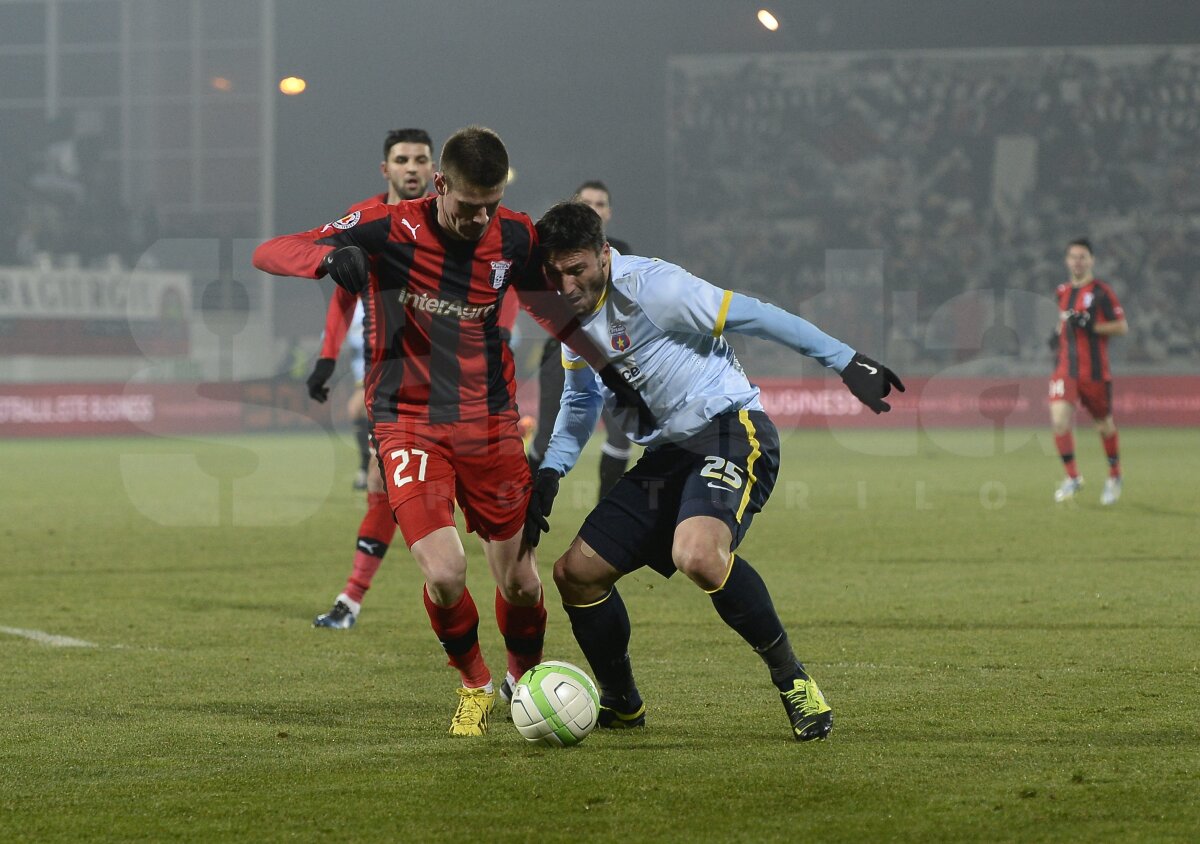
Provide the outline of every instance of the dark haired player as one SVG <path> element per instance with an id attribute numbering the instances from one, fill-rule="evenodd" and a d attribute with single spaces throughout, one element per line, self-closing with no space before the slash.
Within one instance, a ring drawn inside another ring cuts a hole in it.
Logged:
<path id="1" fill-rule="evenodd" d="M 1112 505 L 1120 498 L 1122 485 L 1117 432 L 1112 413 L 1112 375 L 1109 367 L 1108 338 L 1128 334 L 1128 326 L 1122 307 L 1111 287 L 1093 276 L 1094 255 L 1091 242 L 1082 237 L 1068 244 L 1065 261 L 1070 278 L 1056 288 L 1060 325 L 1051 345 L 1056 347 L 1056 366 L 1049 385 L 1050 413 L 1055 442 L 1067 475 L 1055 492 L 1055 501 L 1060 503 L 1072 499 L 1084 483 L 1075 460 L 1073 421 L 1076 403 L 1081 403 L 1093 419 L 1109 463 L 1109 472 L 1100 499 L 1102 505 Z"/>
<path id="2" fill-rule="evenodd" d="M 564 353 L 567 376 L 560 414 L 536 480 L 526 526 L 527 540 L 536 543 L 547 522 L 561 476 L 571 469 L 590 435 L 602 407 L 607 407 L 631 438 L 647 450 L 586 519 L 577 537 L 554 566 L 554 578 L 576 637 L 601 689 L 600 727 L 627 727 L 645 724 L 645 707 L 634 680 L 629 654 L 630 620 L 615 584 L 623 576 L 647 564 L 667 578 L 679 570 L 709 595 L 718 614 L 764 661 L 783 701 L 795 740 L 822 739 L 832 730 L 832 712 L 816 683 L 796 657 L 761 576 L 747 561 L 733 553 L 771 492 L 779 466 L 779 437 L 724 335 L 735 332 L 773 340 L 839 371 L 851 392 L 876 413 L 891 410 L 884 397 L 903 386 L 896 374 L 798 317 L 750 297 L 720 289 L 670 263 L 614 253 L 604 239 L 600 218 L 583 203 L 560 203 L 536 223 L 547 277 L 558 286 L 606 357 L 642 394 L 659 424 L 653 431 L 639 433 L 635 418 L 614 404 L 612 395 L 576 355 Z"/>
<path id="3" fill-rule="evenodd" d="M 535 473 L 546 450 L 558 412 L 564 380 L 564 372 L 561 362 L 561 345 L 551 337 L 544 346 L 539 371 L 539 400 L 536 433 L 528 451 L 531 468 Z M 599 468 L 599 498 L 603 498 L 623 474 L 631 454 L 631 443 L 609 415 L 604 413 L 606 441 L 602 447 Z M 611 193 L 603 181 L 590 180 L 582 183 L 575 191 L 573 198 L 593 208 L 601 218 L 606 230 L 612 215 Z M 630 253 L 631 249 L 626 242 L 609 236 L 606 231 L 606 238 L 611 247 L 620 254 Z"/>
<path id="4" fill-rule="evenodd" d="M 529 217 L 500 206 L 510 165 L 502 140 L 493 131 L 472 125 L 453 134 L 442 148 L 433 196 L 363 209 L 308 232 L 274 238 L 257 247 L 254 266 L 276 274 L 315 278 L 327 274 L 342 287 L 366 299 L 364 334 L 371 353 L 364 386 L 375 445 L 395 518 L 425 578 L 424 603 L 434 631 L 462 680 L 450 733 L 473 737 L 486 733 L 496 692 L 478 643 L 478 611 L 466 584 L 466 556 L 454 523 L 455 500 L 464 512 L 469 530 L 479 533 L 496 585 L 496 616 L 507 648 L 509 674 L 515 678 L 540 660 L 546 620 L 541 585 L 532 551 L 521 541 L 531 481 L 517 424 L 513 355 L 501 334 L 499 310 L 503 292 L 513 285 L 532 316 L 560 339 L 587 355 L 625 400 L 636 405 L 641 400 L 598 355 L 559 296 L 548 289 L 534 258 L 536 235 Z M 640 415 L 647 426 L 654 423 L 642 402 Z"/>

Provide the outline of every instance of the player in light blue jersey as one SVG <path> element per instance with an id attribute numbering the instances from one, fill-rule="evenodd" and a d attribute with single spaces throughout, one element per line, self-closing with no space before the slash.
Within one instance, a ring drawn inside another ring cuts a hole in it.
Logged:
<path id="1" fill-rule="evenodd" d="M 749 563 L 733 553 L 770 495 L 779 467 L 779 437 L 724 335 L 728 331 L 774 340 L 839 372 L 850 391 L 877 414 L 891 409 L 884 397 L 903 386 L 896 374 L 797 316 L 754 299 L 713 285 L 670 263 L 620 254 L 605 243 L 600 218 L 585 204 L 570 201 L 552 207 L 537 224 L 544 270 L 577 312 L 584 330 L 649 406 L 649 414 L 622 410 L 592 370 L 570 353 L 563 357 L 567 373 L 560 411 L 528 508 L 525 539 L 534 546 L 545 531 L 560 478 L 573 467 L 605 406 L 632 440 L 646 447 L 645 453 L 589 515 L 576 538 L 555 565 L 554 576 L 575 636 L 601 686 L 600 727 L 627 727 L 645 724 L 645 707 L 635 683 L 628 652 L 631 623 L 615 584 L 622 576 L 647 564 L 667 578 L 679 570 L 709 594 L 720 617 L 747 641 L 765 662 L 780 694 L 796 740 L 824 739 L 832 729 L 832 709 L 793 651 L 763 579 Z"/>

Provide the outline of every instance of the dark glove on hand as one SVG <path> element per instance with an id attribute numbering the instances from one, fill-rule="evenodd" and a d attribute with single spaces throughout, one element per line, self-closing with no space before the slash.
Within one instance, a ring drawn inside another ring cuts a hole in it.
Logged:
<path id="1" fill-rule="evenodd" d="M 1058 332 L 1056 330 L 1047 340 L 1047 345 L 1051 351 L 1057 353 L 1060 345 L 1060 337 Z"/>
<path id="2" fill-rule="evenodd" d="M 1087 331 L 1089 333 L 1094 333 L 1094 322 L 1092 313 L 1086 309 L 1079 311 L 1071 311 L 1068 316 L 1067 321 L 1073 327 Z"/>
<path id="3" fill-rule="evenodd" d="M 367 289 L 369 282 L 369 263 L 365 252 L 358 246 L 343 246 L 332 251 L 323 258 L 320 267 L 322 274 L 326 274 L 342 288 L 357 296 Z"/>
<path id="4" fill-rule="evenodd" d="M 615 395 L 615 405 L 618 410 L 636 409 L 638 417 L 638 436 L 646 436 L 658 427 L 657 421 L 641 395 L 632 385 L 628 383 L 614 365 L 608 363 L 598 372 L 604 385 Z"/>
<path id="5" fill-rule="evenodd" d="M 542 469 L 536 474 L 527 510 L 523 536 L 523 545 L 528 548 L 536 548 L 540 540 L 541 533 L 550 531 L 547 518 L 551 513 L 554 500 L 559 490 L 560 474 L 554 469 Z"/>
<path id="6" fill-rule="evenodd" d="M 335 360 L 328 358 L 318 358 L 313 371 L 306 381 L 308 394 L 314 400 L 323 404 L 328 398 L 329 390 L 326 384 L 333 375 L 335 367 Z"/>
<path id="7" fill-rule="evenodd" d="M 882 399 L 890 393 L 893 386 L 901 392 L 906 390 L 898 376 L 887 367 L 857 352 L 841 373 L 842 380 L 850 391 L 864 404 L 877 414 L 891 410 L 891 406 Z"/>

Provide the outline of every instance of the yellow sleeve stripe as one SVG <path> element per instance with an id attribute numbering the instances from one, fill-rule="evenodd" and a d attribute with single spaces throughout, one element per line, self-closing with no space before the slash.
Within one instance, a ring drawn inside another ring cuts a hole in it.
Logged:
<path id="1" fill-rule="evenodd" d="M 586 368 L 589 365 L 582 359 L 571 361 L 564 352 L 562 355 L 562 365 L 564 369 L 571 370 L 578 370 Z"/>
<path id="2" fill-rule="evenodd" d="M 720 338 L 724 329 L 728 311 L 733 294 L 732 290 L 726 290 L 723 295 L 721 304 L 719 308 L 713 332 L 714 338 Z"/>
<path id="3" fill-rule="evenodd" d="M 746 410 L 740 410 L 739 419 L 742 423 L 746 431 L 751 450 L 747 460 L 747 473 L 748 477 L 743 495 L 735 517 L 739 524 L 746 508 L 749 503 L 752 489 L 756 481 L 754 473 L 754 466 L 761 453 L 760 444 L 756 437 L 756 430 Z"/>

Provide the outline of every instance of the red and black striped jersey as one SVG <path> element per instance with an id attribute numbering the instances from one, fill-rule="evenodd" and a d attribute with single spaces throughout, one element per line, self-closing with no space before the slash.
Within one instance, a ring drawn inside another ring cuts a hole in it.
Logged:
<path id="1" fill-rule="evenodd" d="M 1109 366 L 1108 337 L 1077 328 L 1064 321 L 1067 311 L 1090 311 L 1096 324 L 1115 321 L 1123 318 L 1124 312 L 1112 288 L 1102 280 L 1094 279 L 1086 284 L 1076 287 L 1069 283 L 1060 284 L 1056 290 L 1056 298 L 1060 314 L 1058 350 L 1054 378 L 1073 378 L 1084 381 L 1109 381 L 1112 377 Z"/>
<path id="2" fill-rule="evenodd" d="M 546 282 L 535 257 L 536 232 L 528 216 L 500 206 L 480 240 L 472 242 L 447 237 L 437 222 L 436 197 L 430 196 L 389 205 L 370 205 L 308 232 L 273 238 L 255 250 L 254 265 L 270 273 L 316 278 L 323 258 L 335 247 L 359 245 L 371 259 L 370 289 L 364 296 L 364 344 L 367 349 L 366 404 L 373 423 L 404 418 L 442 424 L 515 410 L 515 368 L 509 345 L 501 340 L 501 299 L 511 285 L 526 308 L 546 329 L 562 339 L 573 336 L 578 320 Z"/>
<path id="3" fill-rule="evenodd" d="M 343 288 L 336 286 L 327 308 L 325 327 L 319 357 L 337 359 L 352 320 L 358 297 Z M 388 194 L 385 192 L 358 202 L 347 209 L 347 215 L 360 211 L 375 205 L 386 204 Z"/>

